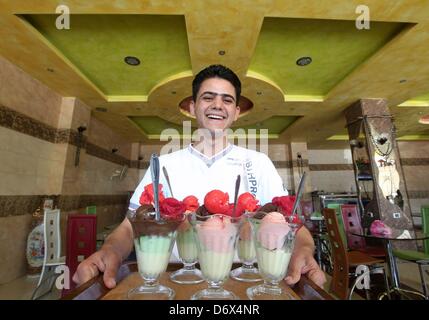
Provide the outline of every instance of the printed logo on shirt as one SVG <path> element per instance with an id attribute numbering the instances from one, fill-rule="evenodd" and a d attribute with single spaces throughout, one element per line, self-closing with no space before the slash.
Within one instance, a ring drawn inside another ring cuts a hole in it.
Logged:
<path id="1" fill-rule="evenodd" d="M 228 165 L 237 166 L 242 166 L 242 160 L 237 158 L 227 157 L 229 158 L 226 158 L 227 163 Z"/>
<path id="2" fill-rule="evenodd" d="M 245 170 L 246 176 L 248 182 L 249 192 L 256 197 L 257 191 L 258 191 L 257 186 L 258 185 L 256 177 L 254 173 L 253 168 L 252 162 L 251 160 L 247 160 L 244 165 L 245 166 Z"/>

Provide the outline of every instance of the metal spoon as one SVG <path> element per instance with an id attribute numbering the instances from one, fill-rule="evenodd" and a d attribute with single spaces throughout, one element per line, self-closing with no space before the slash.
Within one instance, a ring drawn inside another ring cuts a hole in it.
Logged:
<path id="1" fill-rule="evenodd" d="M 162 169 L 168 185 L 170 191 L 171 197 L 175 198 L 174 197 L 172 189 L 170 182 L 169 176 L 166 168 L 163 165 Z"/>
<path id="2" fill-rule="evenodd" d="M 234 203 L 232 216 L 235 217 L 236 215 L 236 211 L 238 195 L 241 180 L 241 176 L 239 175 L 238 174 L 236 181 L 235 186 Z"/>
<path id="3" fill-rule="evenodd" d="M 158 222 L 160 220 L 159 199 L 159 175 L 160 171 L 159 169 L 160 165 L 159 164 L 159 159 L 158 157 L 155 153 L 151 155 L 150 164 L 152 181 L 154 193 L 154 200 L 155 214 L 155 218 Z"/>

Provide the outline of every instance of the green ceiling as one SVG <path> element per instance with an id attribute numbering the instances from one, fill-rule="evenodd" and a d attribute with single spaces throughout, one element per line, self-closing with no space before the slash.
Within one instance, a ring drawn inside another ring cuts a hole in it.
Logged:
<path id="1" fill-rule="evenodd" d="M 314 0 L 262 1 L 236 0 L 223 5 L 215 1 L 190 0 L 181 2 L 168 0 L 138 1 L 134 0 L 104 1 L 67 0 L 66 4 L 71 8 L 70 30 L 58 30 L 55 25 L 58 16 L 51 1 L 0 1 L 0 9 L 5 14 L 0 15 L 0 54 L 27 73 L 64 97 L 75 97 L 92 109 L 105 108 L 106 113 L 94 112 L 98 119 L 130 141 L 147 141 L 150 136 L 156 137 L 166 127 L 174 128 L 189 117 L 177 111 L 179 103 L 190 94 L 192 78 L 201 68 L 213 63 L 223 63 L 238 73 L 243 82 L 243 93 L 254 103 L 254 108 L 241 116 L 235 124 L 246 129 L 269 129 L 269 133 L 281 141 L 307 141 L 313 145 L 325 145 L 327 138 L 344 132 L 343 109 L 360 99 L 375 98 L 387 99 L 400 135 L 427 136 L 427 126 L 418 122 L 420 117 L 429 113 L 429 65 L 426 61 L 429 40 L 428 3 L 424 1 L 395 0 L 394 7 L 389 0 L 376 0 L 369 4 L 371 17 L 370 30 L 358 30 L 355 25 L 357 3 L 341 0 L 319 1 Z M 135 68 L 124 63 L 124 56 L 139 57 L 143 63 Z M 296 66 L 296 59 L 309 55 L 313 61 L 306 67 Z M 131 121 L 129 117 L 139 117 L 138 121 Z"/>
<path id="2" fill-rule="evenodd" d="M 420 101 L 429 102 L 429 93 L 426 94 L 422 95 L 421 95 L 412 99 L 413 100 Z"/>
<path id="3" fill-rule="evenodd" d="M 60 30 L 56 28 L 55 23 L 56 15 L 24 15 L 26 19 L 94 84 L 106 95 L 148 95 L 151 89 L 165 78 L 191 69 L 185 21 L 184 16 L 178 15 L 89 15 L 70 15 L 70 30 Z M 142 61 L 138 67 L 127 65 L 124 61 L 125 56 L 136 56 Z"/>
<path id="4" fill-rule="evenodd" d="M 311 95 L 322 96 L 327 94 L 330 90 L 353 70 L 396 35 L 405 25 L 400 23 L 371 22 L 370 30 L 358 30 L 355 25 L 355 21 L 304 19 L 265 18 L 249 70 L 267 75 L 288 95 Z M 296 65 L 297 59 L 304 56 L 309 56 L 313 59 L 310 65 L 303 67 Z"/>

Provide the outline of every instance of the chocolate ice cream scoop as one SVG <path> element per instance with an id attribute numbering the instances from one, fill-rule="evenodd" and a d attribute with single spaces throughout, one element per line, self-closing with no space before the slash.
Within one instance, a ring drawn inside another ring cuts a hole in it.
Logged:
<path id="1" fill-rule="evenodd" d="M 211 215 L 211 214 L 204 205 L 201 205 L 196 211 L 196 215 L 199 216 L 206 216 Z"/>
<path id="2" fill-rule="evenodd" d="M 136 211 L 135 215 L 130 215 L 127 217 L 131 224 L 134 232 L 134 237 L 139 237 L 145 235 L 154 235 L 165 236 L 172 232 L 176 230 L 179 225 L 184 219 L 186 215 L 180 215 L 177 219 L 159 220 L 159 221 L 155 219 L 155 211 L 153 206 L 149 205 L 142 205 Z"/>
<path id="3" fill-rule="evenodd" d="M 276 211 L 278 211 L 278 206 L 273 204 L 273 203 L 269 202 L 271 203 L 268 203 L 264 205 L 260 208 L 259 207 L 258 211 L 268 213 Z"/>

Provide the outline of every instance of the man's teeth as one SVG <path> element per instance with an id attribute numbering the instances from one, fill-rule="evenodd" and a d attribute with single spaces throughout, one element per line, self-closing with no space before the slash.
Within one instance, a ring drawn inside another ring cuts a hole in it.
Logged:
<path id="1" fill-rule="evenodd" d="M 207 115 L 208 118 L 213 119 L 223 120 L 224 118 L 223 116 L 215 115 Z"/>

